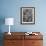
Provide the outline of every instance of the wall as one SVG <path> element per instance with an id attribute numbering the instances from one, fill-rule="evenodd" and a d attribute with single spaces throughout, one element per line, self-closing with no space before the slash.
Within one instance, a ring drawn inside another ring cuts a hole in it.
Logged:
<path id="1" fill-rule="evenodd" d="M 14 26 L 11 27 L 11 31 L 14 31 L 12 32 L 16 31 L 20 32 L 19 31 L 23 32 L 26 31 L 24 32 L 29 31 L 29 32 L 34 31 L 38 31 L 42 32 L 46 31 L 46 20 L 45 22 L 46 18 L 46 5 L 45 7 L 46 1 L 44 0 L 1 0 L 1 15 L 0 16 L 4 16 L 6 18 L 7 17 L 11 17 L 15 18 L 15 22 Z M 33 25 L 24 25 L 20 24 L 20 15 L 21 17 L 20 12 L 20 8 L 22 7 L 26 7 L 24 6 L 31 7 L 35 7 L 35 24 Z M 2 32 L 4 32 L 8 31 L 8 27 L 6 25 L 2 25 L 1 28 Z"/>

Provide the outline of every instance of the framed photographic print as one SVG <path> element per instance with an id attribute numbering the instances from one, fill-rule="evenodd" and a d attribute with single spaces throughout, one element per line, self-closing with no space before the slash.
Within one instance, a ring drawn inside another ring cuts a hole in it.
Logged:
<path id="1" fill-rule="evenodd" d="M 21 24 L 35 24 L 35 7 L 21 7 Z"/>

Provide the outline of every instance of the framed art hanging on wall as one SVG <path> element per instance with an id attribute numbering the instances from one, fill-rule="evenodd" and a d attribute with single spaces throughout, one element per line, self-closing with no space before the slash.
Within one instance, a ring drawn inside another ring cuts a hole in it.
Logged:
<path id="1" fill-rule="evenodd" d="M 21 24 L 35 24 L 35 7 L 21 7 Z"/>

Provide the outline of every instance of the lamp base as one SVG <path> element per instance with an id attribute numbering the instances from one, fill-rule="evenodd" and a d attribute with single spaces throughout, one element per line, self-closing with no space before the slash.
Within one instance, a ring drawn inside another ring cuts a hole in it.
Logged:
<path id="1" fill-rule="evenodd" d="M 12 33 L 8 32 L 9 35 L 12 35 L 10 34 Z"/>

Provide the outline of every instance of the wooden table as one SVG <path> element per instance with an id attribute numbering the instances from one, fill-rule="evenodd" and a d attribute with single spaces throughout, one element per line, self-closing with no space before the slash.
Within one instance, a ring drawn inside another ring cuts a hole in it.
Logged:
<path id="1" fill-rule="evenodd" d="M 6 31 L 4 34 L 4 46 L 43 46 L 43 35 L 39 32 L 34 32 L 32 33 L 37 33 L 39 35 L 25 35 L 26 32 L 11 32 L 11 35 L 8 35 Z"/>

